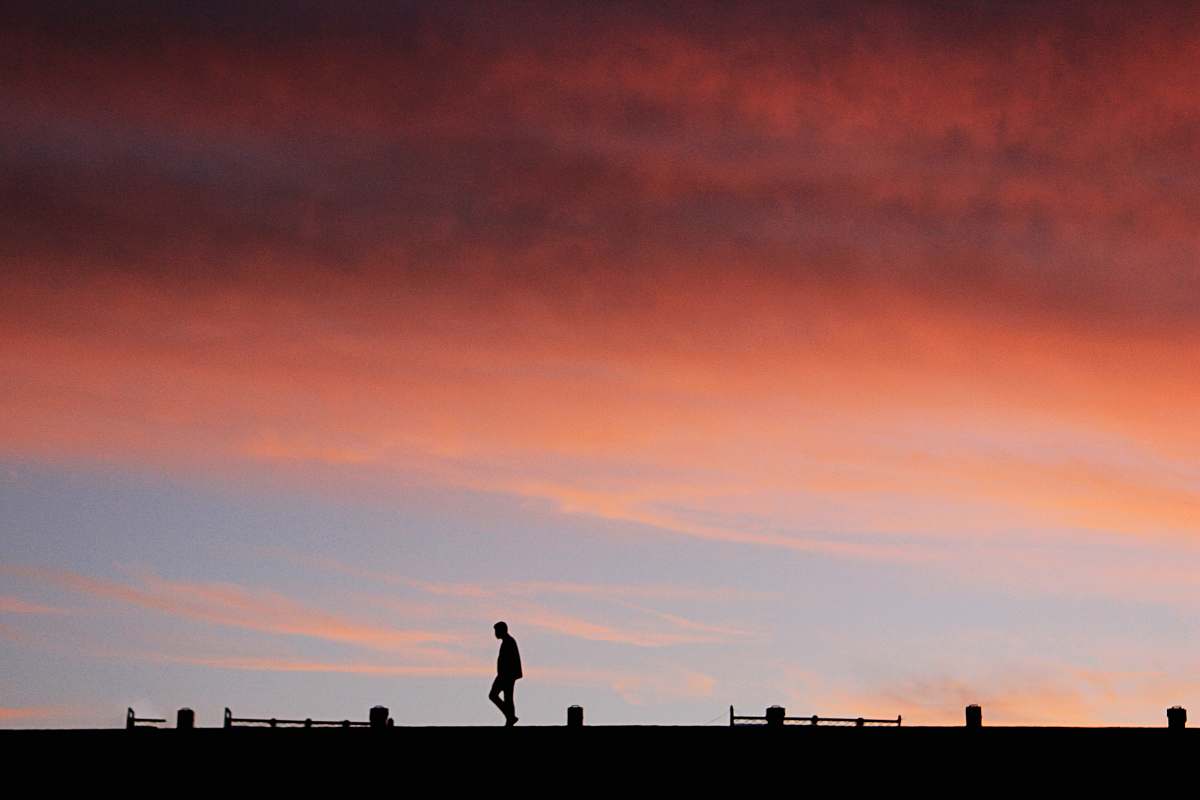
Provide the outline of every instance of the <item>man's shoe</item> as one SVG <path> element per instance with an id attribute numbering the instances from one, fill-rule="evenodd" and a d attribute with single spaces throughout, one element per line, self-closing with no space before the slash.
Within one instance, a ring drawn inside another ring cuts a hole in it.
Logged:
<path id="1" fill-rule="evenodd" d="M 511 716 L 506 722 L 506 727 L 510 727 L 515 725 L 519 718 L 515 716 Z"/>

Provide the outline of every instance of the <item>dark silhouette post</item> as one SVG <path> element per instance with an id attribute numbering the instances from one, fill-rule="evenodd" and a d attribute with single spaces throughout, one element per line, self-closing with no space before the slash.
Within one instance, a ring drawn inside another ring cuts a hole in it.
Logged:
<path id="1" fill-rule="evenodd" d="M 982 711 L 979 705 L 973 704 L 966 706 L 965 712 L 966 722 L 966 727 L 970 729 L 982 727 Z"/>
<path id="2" fill-rule="evenodd" d="M 774 705 L 767 708 L 765 716 L 768 727 L 783 727 L 785 715 L 786 712 L 785 707 Z"/>
<path id="3" fill-rule="evenodd" d="M 382 706 L 375 706 L 370 709 L 369 716 L 369 720 L 370 728 L 382 730 L 387 727 L 389 716 L 389 708 Z"/>
<path id="4" fill-rule="evenodd" d="M 567 723 L 568 727 L 583 727 L 583 706 L 573 705 L 568 707 L 567 714 Z"/>
<path id="5" fill-rule="evenodd" d="M 1167 708 L 1168 726 L 1170 730 L 1183 730 L 1186 725 L 1187 713 L 1185 708 L 1178 706 Z"/>
<path id="6" fill-rule="evenodd" d="M 180 708 L 177 712 L 177 719 L 176 728 L 180 730 L 192 730 L 195 726 L 195 718 L 194 711 L 189 708 Z"/>
<path id="7" fill-rule="evenodd" d="M 497 674 L 488 697 L 505 716 L 507 726 L 511 727 L 518 721 L 513 696 L 515 681 L 523 677 L 519 652 L 516 641 L 508 632 L 507 624 L 501 621 L 494 624 L 495 637 L 501 641 L 497 662 Z"/>

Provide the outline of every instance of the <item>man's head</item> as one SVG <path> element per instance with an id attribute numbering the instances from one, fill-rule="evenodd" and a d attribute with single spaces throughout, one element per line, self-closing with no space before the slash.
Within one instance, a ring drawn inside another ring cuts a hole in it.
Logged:
<path id="1" fill-rule="evenodd" d="M 506 622 L 501 621 L 494 624 L 495 637 L 498 639 L 504 638 L 507 634 L 508 629 Z"/>

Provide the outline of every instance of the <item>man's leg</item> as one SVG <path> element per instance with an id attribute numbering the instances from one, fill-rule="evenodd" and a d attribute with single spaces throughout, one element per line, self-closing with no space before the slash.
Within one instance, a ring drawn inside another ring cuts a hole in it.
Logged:
<path id="1" fill-rule="evenodd" d="M 502 702 L 500 695 L 501 689 L 504 688 L 504 683 L 498 675 L 493 683 L 488 696 L 490 701 L 505 715 L 507 721 L 511 716 L 507 707 L 511 703 Z"/>
<path id="2" fill-rule="evenodd" d="M 515 681 L 509 681 L 505 687 L 505 701 L 504 699 L 505 707 L 504 709 L 508 726 L 514 725 L 518 718 L 515 713 L 514 694 Z"/>

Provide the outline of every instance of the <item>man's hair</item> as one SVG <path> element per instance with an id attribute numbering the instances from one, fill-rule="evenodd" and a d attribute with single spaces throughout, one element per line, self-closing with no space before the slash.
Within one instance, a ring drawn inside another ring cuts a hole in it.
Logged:
<path id="1" fill-rule="evenodd" d="M 507 633 L 507 623 L 501 621 L 494 624 L 494 629 L 502 633 Z"/>

